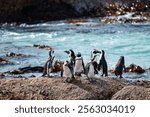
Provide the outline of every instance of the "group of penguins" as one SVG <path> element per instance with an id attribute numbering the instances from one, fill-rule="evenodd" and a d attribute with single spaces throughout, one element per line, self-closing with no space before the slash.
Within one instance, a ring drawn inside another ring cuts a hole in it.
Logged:
<path id="1" fill-rule="evenodd" d="M 85 74 L 87 78 L 90 82 L 95 81 L 95 74 L 98 74 L 98 71 L 102 70 L 102 74 L 101 75 L 103 78 L 104 74 L 106 78 L 108 75 L 108 66 L 105 58 L 105 54 L 104 50 L 100 50 L 94 49 L 91 51 L 91 56 L 89 61 L 85 66 L 84 63 L 83 58 L 80 52 L 76 53 L 78 54 L 76 56 L 74 52 L 72 49 L 68 49 L 70 50 L 63 51 L 68 55 L 69 59 L 70 60 L 66 60 L 63 65 L 63 70 L 61 72 L 61 77 L 63 77 L 65 78 L 64 82 L 70 83 L 71 82 L 75 79 L 75 76 L 81 76 L 81 74 Z M 46 76 L 50 77 L 50 73 L 52 72 L 53 67 L 53 63 L 55 56 L 51 56 L 54 54 L 54 50 L 50 50 L 49 53 L 49 57 L 44 66 L 43 74 L 42 76 L 48 75 Z M 118 78 L 118 75 L 121 79 L 122 78 L 123 70 L 123 68 L 125 72 L 125 65 L 124 56 L 120 56 L 120 57 L 115 67 L 115 74 Z M 99 53 L 100 57 L 100 58 L 99 62 L 96 61 L 96 57 Z"/>

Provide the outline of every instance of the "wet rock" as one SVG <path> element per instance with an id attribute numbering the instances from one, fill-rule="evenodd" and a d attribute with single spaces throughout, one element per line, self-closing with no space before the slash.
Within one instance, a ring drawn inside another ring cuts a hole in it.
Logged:
<path id="1" fill-rule="evenodd" d="M 40 49 L 42 49 L 51 50 L 52 48 L 50 46 L 42 44 L 35 44 L 32 46 Z"/>
<path id="2" fill-rule="evenodd" d="M 70 20 L 66 20 L 65 23 L 80 23 L 89 22 L 87 20 L 83 19 L 68 19 Z"/>
<path id="3" fill-rule="evenodd" d="M 27 57 L 27 55 L 17 53 L 11 52 L 10 52 L 5 55 L 8 57 Z"/>
<path id="4" fill-rule="evenodd" d="M 131 72 L 140 73 L 140 74 L 145 72 L 145 70 L 141 67 L 137 65 L 133 64 L 130 64 L 127 68 L 126 66 L 126 71 L 129 72 Z"/>
<path id="5" fill-rule="evenodd" d="M 31 75 L 30 77 L 37 77 L 35 75 Z"/>
<path id="6" fill-rule="evenodd" d="M 13 65 L 14 63 L 4 58 L 1 58 L 0 56 L 0 65 Z"/>
<path id="7" fill-rule="evenodd" d="M 0 78 L 5 78 L 5 77 L 4 73 L 0 73 Z"/>
<path id="8" fill-rule="evenodd" d="M 149 100 L 150 98 L 150 88 L 141 87 L 135 86 L 127 86 L 125 87 L 121 90 L 117 92 L 117 93 L 113 95 L 112 100 Z"/>
<path id="9" fill-rule="evenodd" d="M 9 60 L 5 59 L 0 57 L 0 63 L 9 63 Z"/>
<path id="10" fill-rule="evenodd" d="M 150 70 L 148 69 L 143 69 L 143 68 L 139 66 L 134 64 L 130 64 L 130 65 L 126 67 L 126 72 L 131 72 L 141 74 L 145 72 L 145 70 Z M 115 70 L 111 69 L 108 71 L 112 74 L 115 73 Z"/>
<path id="11" fill-rule="evenodd" d="M 116 23 L 135 23 L 146 22 L 150 21 L 147 17 L 139 16 L 140 15 L 136 16 L 135 14 L 129 14 L 130 15 L 129 18 L 127 13 L 126 15 L 122 16 L 114 17 L 104 17 L 100 19 L 100 22 L 105 24 Z"/>
<path id="12" fill-rule="evenodd" d="M 4 73 L 7 74 L 13 74 L 14 75 L 28 73 L 39 72 L 43 72 L 43 67 L 41 66 L 37 66 L 33 67 L 29 66 L 30 67 L 19 68 L 15 70 L 11 71 L 8 71 Z"/>

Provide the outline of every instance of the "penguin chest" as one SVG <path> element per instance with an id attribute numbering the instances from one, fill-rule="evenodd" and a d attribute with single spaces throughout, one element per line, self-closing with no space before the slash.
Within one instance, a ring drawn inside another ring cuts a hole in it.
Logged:
<path id="1" fill-rule="evenodd" d="M 77 62 L 76 60 L 75 68 L 74 69 L 75 73 L 79 73 L 83 71 L 83 69 L 82 60 L 78 60 Z"/>
<path id="2" fill-rule="evenodd" d="M 71 78 L 72 76 L 71 70 L 70 70 L 68 66 L 64 66 L 63 69 L 64 69 L 63 76 L 64 77 L 66 77 Z"/>
<path id="3" fill-rule="evenodd" d="M 94 78 L 95 74 L 94 73 L 94 68 L 93 64 L 90 64 L 89 68 L 88 77 L 90 78 Z"/>

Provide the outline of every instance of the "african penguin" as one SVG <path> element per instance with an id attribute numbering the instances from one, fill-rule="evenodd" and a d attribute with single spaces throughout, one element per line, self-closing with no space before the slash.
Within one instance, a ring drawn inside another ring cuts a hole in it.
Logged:
<path id="1" fill-rule="evenodd" d="M 121 79 L 122 78 L 123 70 L 124 68 L 124 72 L 126 72 L 125 63 L 124 56 L 120 56 L 120 58 L 117 63 L 115 67 L 115 75 L 118 77 L 119 74 Z"/>
<path id="2" fill-rule="evenodd" d="M 93 79 L 95 76 L 94 61 L 97 55 L 95 54 L 94 54 L 90 61 L 86 64 L 85 69 L 85 74 L 87 77 L 89 81 L 94 81 L 94 79 Z"/>
<path id="3" fill-rule="evenodd" d="M 98 64 L 96 60 L 93 61 L 94 69 L 95 74 L 98 74 L 98 69 L 97 71 Z M 98 53 L 100 52 L 96 49 L 93 49 L 91 52 L 91 58 L 92 58 Z"/>
<path id="4" fill-rule="evenodd" d="M 75 62 L 75 58 L 76 58 L 74 51 L 72 49 L 68 49 L 70 50 L 63 51 L 68 54 L 70 60 L 70 64 L 71 62 L 74 66 Z"/>
<path id="5" fill-rule="evenodd" d="M 72 66 L 70 65 L 69 61 L 66 61 L 63 65 L 63 70 L 61 74 L 63 78 L 64 76 L 65 78 L 64 82 L 65 82 L 69 83 L 73 81 L 74 78 Z"/>
<path id="6" fill-rule="evenodd" d="M 102 75 L 101 75 L 102 77 L 105 73 L 105 76 L 108 76 L 108 68 L 107 63 L 105 58 L 105 54 L 104 50 L 102 50 L 98 53 L 101 53 L 100 58 L 100 60 L 98 66 L 98 70 L 102 69 Z"/>
<path id="7" fill-rule="evenodd" d="M 53 56 L 51 55 L 55 52 L 52 50 L 50 50 L 49 53 L 49 57 L 44 66 L 43 72 L 42 76 L 48 75 L 46 76 L 50 77 L 50 73 L 51 73 L 53 68 L 51 67 L 53 67 L 53 63 L 55 56 Z"/>
<path id="8" fill-rule="evenodd" d="M 85 69 L 83 59 L 80 52 L 78 52 L 78 54 L 76 56 L 75 61 L 74 74 L 75 75 L 80 76 L 82 75 L 80 74 L 85 72 Z"/>
<path id="9" fill-rule="evenodd" d="M 74 74 L 75 59 L 76 57 L 74 51 L 72 49 L 68 49 L 70 50 L 63 51 L 68 54 L 69 59 L 68 63 L 69 61 L 70 66 L 73 71 Z"/>

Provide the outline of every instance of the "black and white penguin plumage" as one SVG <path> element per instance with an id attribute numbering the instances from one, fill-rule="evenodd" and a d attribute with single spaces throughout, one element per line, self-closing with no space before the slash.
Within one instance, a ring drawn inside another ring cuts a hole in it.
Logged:
<path id="1" fill-rule="evenodd" d="M 48 75 L 46 76 L 50 77 L 50 73 L 52 72 L 53 67 L 53 63 L 55 56 L 53 56 L 51 55 L 55 52 L 52 50 L 50 50 L 49 53 L 49 57 L 44 66 L 43 73 L 42 77 L 43 76 Z"/>
<path id="2" fill-rule="evenodd" d="M 96 60 L 93 60 L 94 70 L 95 74 L 98 74 L 98 69 L 97 71 L 98 64 Z M 96 54 L 100 52 L 96 49 L 93 49 L 91 52 L 91 58 L 94 58 L 95 55 L 98 55 Z"/>
<path id="3" fill-rule="evenodd" d="M 95 54 L 94 54 L 90 61 L 86 64 L 85 69 L 85 74 L 87 77 L 89 81 L 94 81 L 95 75 L 94 61 L 97 55 Z"/>
<path id="4" fill-rule="evenodd" d="M 64 83 L 65 82 L 69 83 L 73 81 L 74 78 L 73 71 L 72 67 L 69 61 L 66 61 L 63 65 L 63 70 L 61 74 L 62 77 L 65 77 Z"/>
<path id="5" fill-rule="evenodd" d="M 103 49 L 102 51 L 101 49 L 100 54 L 101 52 L 100 59 L 98 66 L 98 70 L 101 70 L 102 68 L 102 75 L 101 75 L 102 77 L 105 73 L 105 76 L 108 76 L 108 68 L 107 63 L 105 57 L 105 53 Z"/>
<path id="6" fill-rule="evenodd" d="M 121 79 L 122 78 L 123 70 L 124 68 L 124 72 L 126 72 L 125 63 L 124 56 L 120 56 L 120 58 L 117 63 L 115 67 L 115 74 L 118 78 L 119 75 Z"/>
<path id="7" fill-rule="evenodd" d="M 82 56 L 80 52 L 76 55 L 75 62 L 74 71 L 74 75 L 81 76 L 82 73 L 85 73 L 85 68 Z"/>
<path id="8" fill-rule="evenodd" d="M 70 66 L 73 71 L 74 74 L 75 59 L 76 57 L 74 51 L 72 49 L 68 49 L 70 50 L 63 51 L 68 54 L 69 59 L 68 63 L 69 61 Z M 73 75 L 73 77 L 74 77 L 74 76 Z"/>
<path id="9" fill-rule="evenodd" d="M 70 63 L 74 65 L 75 63 L 75 59 L 76 57 L 74 51 L 72 49 L 68 49 L 70 50 L 63 51 L 68 54 L 70 61 Z"/>

